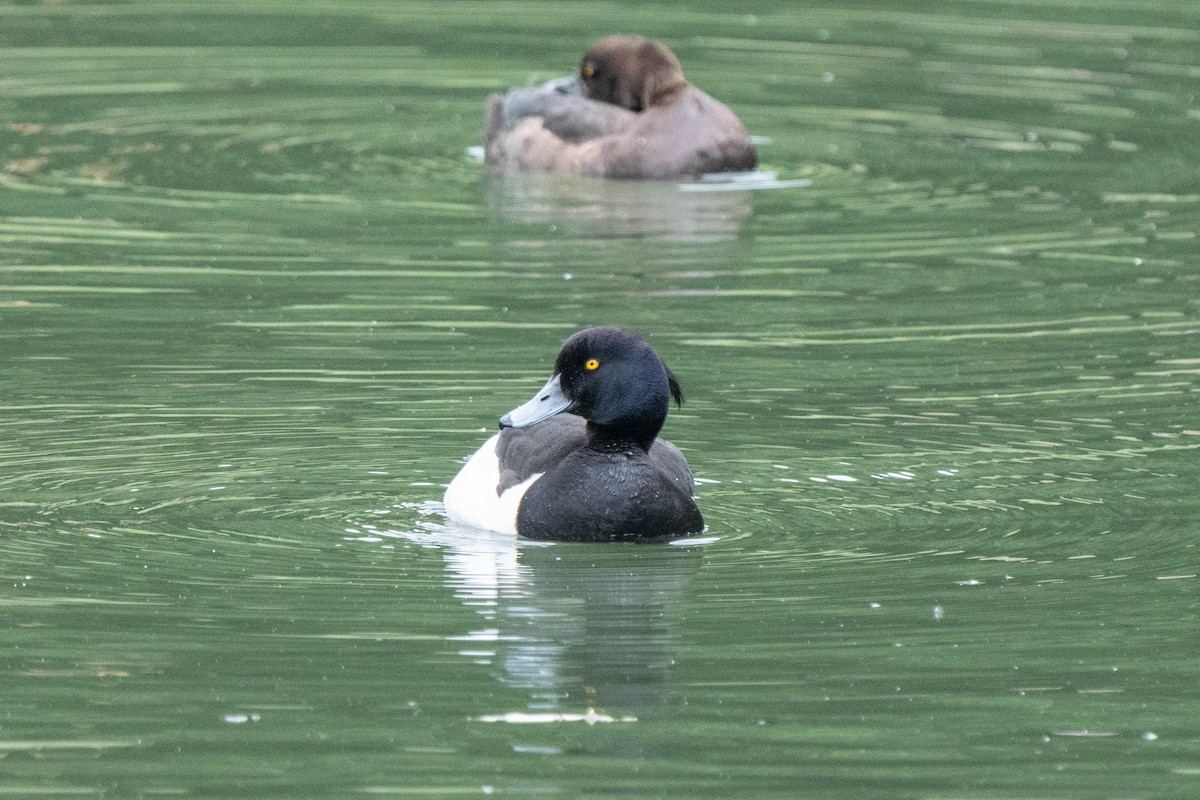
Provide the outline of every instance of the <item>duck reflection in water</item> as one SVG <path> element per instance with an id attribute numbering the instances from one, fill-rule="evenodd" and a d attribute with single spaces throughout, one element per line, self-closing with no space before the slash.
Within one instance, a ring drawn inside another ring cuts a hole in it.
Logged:
<path id="1" fill-rule="evenodd" d="M 701 560 L 701 546 L 611 544 L 604 547 L 576 544 L 530 542 L 458 526 L 427 523 L 428 532 L 403 537 L 441 550 L 446 567 L 445 580 L 457 599 L 480 615 L 483 624 L 459 637 L 459 653 L 493 670 L 501 684 L 528 692 L 525 708 L 480 709 L 480 716 L 501 721 L 527 721 L 531 719 L 585 719 L 593 708 L 599 721 L 628 719 L 665 702 L 665 692 L 679 646 L 684 604 Z"/>
<path id="2" fill-rule="evenodd" d="M 570 238 L 549 237 L 537 245 L 543 248 L 563 247 L 563 254 L 555 260 L 568 264 L 586 256 L 590 267 L 628 269 L 628 252 L 612 242 L 637 238 L 642 251 L 639 267 L 654 270 L 656 263 L 678 268 L 678 244 L 704 245 L 691 254 L 696 263 L 707 268 L 725 269 L 737 255 L 738 238 L 753 210 L 752 189 L 772 187 L 773 175 L 760 176 L 759 181 L 692 183 L 588 181 L 538 173 L 525 173 L 487 182 L 487 199 L 489 214 L 506 225 L 493 228 L 499 236 L 491 245 L 499 250 L 498 259 L 519 263 L 528 258 L 530 242 L 529 225 L 550 226 Z"/>

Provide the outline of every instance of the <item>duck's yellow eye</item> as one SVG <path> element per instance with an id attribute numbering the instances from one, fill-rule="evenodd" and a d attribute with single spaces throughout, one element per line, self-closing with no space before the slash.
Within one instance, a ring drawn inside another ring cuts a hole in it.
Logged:
<path id="1" fill-rule="evenodd" d="M 600 366 L 600 362 L 596 359 L 593 358 L 586 361 L 584 365 L 586 369 L 590 371 L 595 370 Z"/>
<path id="2" fill-rule="evenodd" d="M 596 71 L 594 65 L 587 63 L 582 66 L 581 72 L 582 76 L 586 79 L 593 77 Z"/>

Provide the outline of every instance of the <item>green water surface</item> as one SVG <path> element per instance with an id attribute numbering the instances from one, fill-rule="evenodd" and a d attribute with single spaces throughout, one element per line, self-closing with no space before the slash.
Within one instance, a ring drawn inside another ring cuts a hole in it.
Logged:
<path id="1" fill-rule="evenodd" d="M 17 3 L 0 9 L 0 797 L 126 798 L 591 797 L 987 800 L 1200 798 L 1200 420 L 1200 4 L 1187 0 L 739 3 L 249 2 Z M 543 384 L 564 337 L 593 323 L 641 331 L 681 378 L 687 400 L 663 431 L 688 454 L 709 531 L 691 542 L 645 546 L 541 545 L 466 529 L 444 518 L 441 489 L 506 412 Z M 758 138 L 765 181 L 751 190 L 486 175 L 474 158 L 487 93 L 565 73 L 597 36 L 636 31 L 671 44 L 694 83 L 729 103 Z"/>

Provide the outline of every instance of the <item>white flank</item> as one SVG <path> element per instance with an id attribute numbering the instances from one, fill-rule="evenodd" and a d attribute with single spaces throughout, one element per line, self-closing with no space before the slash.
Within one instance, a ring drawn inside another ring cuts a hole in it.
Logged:
<path id="1" fill-rule="evenodd" d="M 488 439 L 469 459 L 447 488 L 444 498 L 444 505 L 448 515 L 454 521 L 477 528 L 503 533 L 516 534 L 516 515 L 522 497 L 532 483 L 541 477 L 542 472 L 536 474 L 498 496 L 496 490 L 499 480 L 499 463 L 496 451 L 499 433 Z"/>

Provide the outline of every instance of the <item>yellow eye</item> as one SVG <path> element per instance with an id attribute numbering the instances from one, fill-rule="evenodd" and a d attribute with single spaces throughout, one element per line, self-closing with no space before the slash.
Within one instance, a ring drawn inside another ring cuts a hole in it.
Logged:
<path id="1" fill-rule="evenodd" d="M 586 63 L 582 68 L 581 72 L 582 76 L 586 79 L 593 77 L 596 71 L 594 66 L 590 63 Z"/>
<path id="2" fill-rule="evenodd" d="M 600 366 L 600 362 L 593 358 L 586 361 L 584 365 L 586 369 L 590 371 L 595 370 Z"/>

